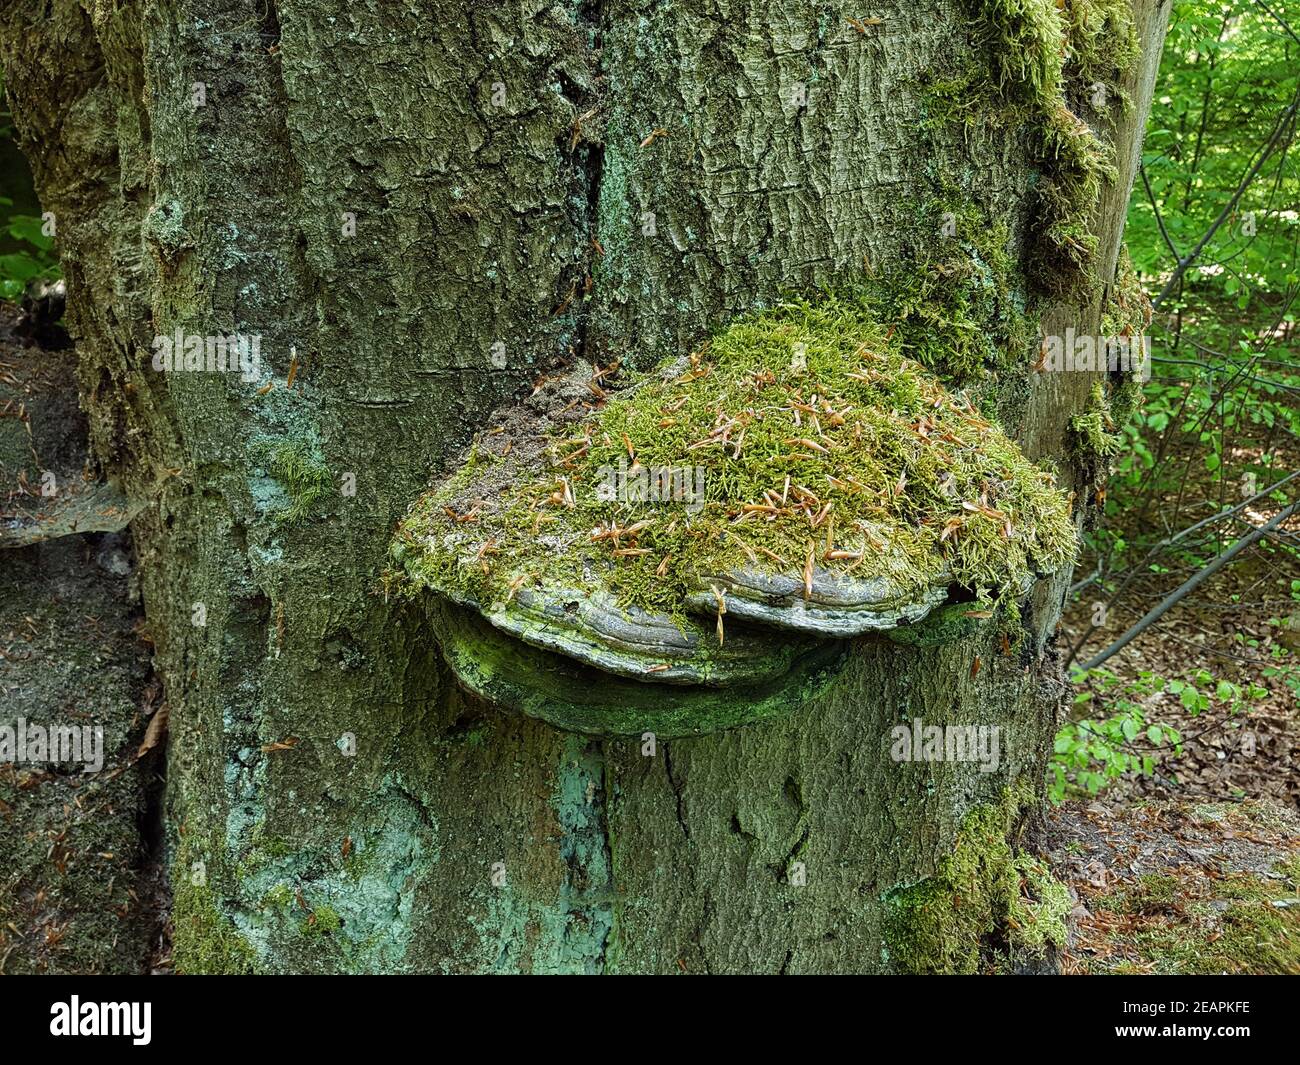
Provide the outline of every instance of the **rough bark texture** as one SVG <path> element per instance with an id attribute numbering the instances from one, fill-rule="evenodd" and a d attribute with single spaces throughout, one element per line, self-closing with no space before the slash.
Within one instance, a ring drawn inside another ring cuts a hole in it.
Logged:
<path id="1" fill-rule="evenodd" d="M 1014 249 L 1027 245 L 1034 165 L 1020 131 L 994 123 L 924 123 L 928 78 L 985 61 L 970 32 L 970 7 L 950 0 L 874 5 L 882 24 L 855 28 L 839 6 L 745 0 L 470 5 L 333 0 L 50 1 L 5 4 L 0 44 L 20 129 L 46 209 L 56 213 L 92 436 L 103 470 L 148 507 L 133 525 L 148 616 L 171 711 L 169 804 L 174 852 L 176 959 L 181 970 L 616 972 L 875 971 L 896 965 L 883 931 L 889 893 L 934 875 L 970 811 L 1023 780 L 1040 781 L 1061 686 L 1050 644 L 1069 574 L 1037 587 L 1025 612 L 1026 640 L 1008 656 L 993 633 L 926 650 L 864 640 L 831 693 L 788 720 L 643 748 L 567 735 L 463 697 L 445 675 L 420 606 L 386 598 L 380 578 L 394 522 L 492 410 L 558 362 L 619 356 L 639 366 L 689 349 L 733 316 L 779 296 L 888 265 L 920 240 L 921 206 L 954 191 L 1010 225 Z M 1115 132 L 1121 173 L 1099 210 L 1103 276 L 1111 276 L 1167 10 L 1137 0 L 1145 60 L 1129 78 L 1134 107 Z M 1000 769 L 890 761 L 889 726 L 918 716 L 931 723 L 1002 725 L 1013 737 Z M 259 333 L 269 392 L 222 374 L 161 374 L 150 368 L 152 338 L 179 328 L 193 334 Z M 1065 422 L 1088 402 L 1088 375 L 1031 375 L 1033 392 L 1018 432 L 1031 455 L 1056 462 L 1068 487 L 1078 475 L 1065 451 Z M 267 457 L 287 445 L 329 480 L 303 516 L 283 520 L 302 484 Z M 1044 321 L 1096 332 L 1097 294 L 1047 312 Z"/>

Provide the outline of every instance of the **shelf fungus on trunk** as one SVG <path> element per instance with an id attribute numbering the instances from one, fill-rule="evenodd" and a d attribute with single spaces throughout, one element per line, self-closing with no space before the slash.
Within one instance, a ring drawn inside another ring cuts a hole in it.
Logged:
<path id="1" fill-rule="evenodd" d="M 610 366 L 541 382 L 528 400 L 497 413 L 454 472 L 418 501 L 400 528 L 392 550 L 412 587 L 433 590 L 432 617 L 445 657 L 461 683 L 486 698 L 564 727 L 590 733 L 684 735 L 729 727 L 794 709 L 834 675 L 853 638 L 872 633 L 900 636 L 953 600 L 969 600 L 972 617 L 991 615 L 977 604 L 1021 596 L 1034 579 L 1071 562 L 1076 545 L 1070 505 L 1050 474 L 1030 462 L 997 426 L 913 359 L 866 293 L 849 293 L 784 304 L 737 320 L 691 355 L 639 375 Z"/>

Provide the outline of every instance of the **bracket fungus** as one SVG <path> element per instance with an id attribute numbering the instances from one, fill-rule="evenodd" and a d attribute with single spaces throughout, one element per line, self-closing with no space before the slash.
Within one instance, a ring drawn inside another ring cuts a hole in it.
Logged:
<path id="1" fill-rule="evenodd" d="M 991 600 L 1021 596 L 1030 583 L 1072 561 L 1076 535 L 1066 496 L 992 421 L 911 358 L 865 294 L 849 293 L 791 302 L 738 319 L 692 354 L 638 375 L 611 367 L 545 382 L 523 403 L 499 412 L 453 473 L 416 502 L 398 532 L 392 552 L 412 587 L 437 592 L 433 619 L 446 659 L 462 684 L 491 700 L 575 730 L 599 734 L 693 734 L 740 724 L 794 708 L 834 675 L 852 637 L 898 633 L 956 598 Z"/>

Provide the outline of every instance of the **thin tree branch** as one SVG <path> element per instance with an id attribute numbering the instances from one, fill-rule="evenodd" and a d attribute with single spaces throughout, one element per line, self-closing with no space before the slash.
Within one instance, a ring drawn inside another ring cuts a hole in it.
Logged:
<path id="1" fill-rule="evenodd" d="M 1294 471 L 1275 481 L 1262 490 L 1230 509 L 1224 510 L 1199 521 L 1175 534 L 1161 540 L 1150 549 L 1140 563 L 1128 569 L 1127 576 L 1105 604 L 1107 610 L 1111 608 L 1132 582 L 1138 572 L 1143 571 L 1148 563 L 1167 548 L 1206 527 L 1236 516 L 1253 504 L 1268 497 L 1274 492 L 1300 476 L 1300 471 Z M 1073 663 L 1084 643 L 1098 626 L 1092 623 L 1073 645 L 1065 664 L 1067 668 Z M 1095 580 L 1099 574 L 1094 575 L 1070 589 L 1073 594 Z"/>
<path id="2" fill-rule="evenodd" d="M 1295 502 L 1276 515 L 1267 523 L 1240 539 L 1172 593 L 1130 628 L 1117 640 L 1093 658 L 1079 667 L 1080 672 L 1086 672 L 1106 661 L 1149 627 L 1198 586 L 1223 568 L 1241 552 L 1271 532 L 1300 509 L 1300 502 Z"/>
<path id="3" fill-rule="evenodd" d="M 1177 284 L 1185 272 L 1198 257 L 1221 226 L 1231 215 L 1243 194 L 1280 142 L 1283 133 L 1288 127 L 1288 121 L 1297 111 L 1297 103 L 1293 102 L 1282 112 L 1272 133 L 1258 157 L 1216 219 L 1190 252 L 1179 261 L 1174 271 L 1152 303 L 1153 308 L 1158 307 Z"/>
<path id="4" fill-rule="evenodd" d="M 1139 165 L 1139 173 L 1149 201 L 1152 207 L 1159 230 L 1176 263 L 1181 261 L 1181 257 L 1166 227 L 1164 220 L 1147 175 L 1144 165 Z"/>

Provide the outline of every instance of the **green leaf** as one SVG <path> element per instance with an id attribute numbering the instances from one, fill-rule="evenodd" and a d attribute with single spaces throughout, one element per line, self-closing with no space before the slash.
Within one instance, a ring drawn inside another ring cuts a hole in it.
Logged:
<path id="1" fill-rule="evenodd" d="M 39 217 L 24 215 L 14 215 L 9 218 L 9 233 L 16 239 L 24 241 L 43 251 L 49 251 L 53 245 L 53 238 L 44 234 L 44 220 Z"/>
<path id="2" fill-rule="evenodd" d="M 43 272 L 44 267 L 30 255 L 24 252 L 0 255 L 0 278 L 7 280 L 25 283 Z"/>

